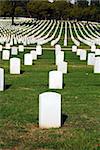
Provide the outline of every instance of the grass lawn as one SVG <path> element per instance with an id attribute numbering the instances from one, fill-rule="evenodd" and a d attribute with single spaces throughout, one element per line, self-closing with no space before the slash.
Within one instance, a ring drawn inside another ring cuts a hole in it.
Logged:
<path id="1" fill-rule="evenodd" d="M 22 70 L 20 75 L 9 75 L 9 62 L 0 60 L 0 67 L 3 67 L 5 70 L 5 78 L 6 88 L 4 92 L 0 92 L 0 149 L 25 150 L 54 150 L 52 149 L 61 150 L 100 150 L 100 134 L 99 130 L 100 126 L 100 74 L 93 74 L 93 67 L 87 66 L 86 62 L 78 60 L 80 58 L 70 51 L 65 51 L 65 61 L 68 61 L 68 72 L 70 73 L 64 75 L 64 89 L 60 90 L 50 90 L 48 87 L 48 74 L 50 70 L 56 70 L 56 66 L 54 63 L 54 51 L 50 50 L 44 50 L 43 55 L 39 57 L 38 61 L 34 61 L 34 65 L 30 66 L 22 66 L 21 70 Z M 62 123 L 62 127 L 58 129 L 39 129 L 38 125 L 38 121 L 39 105 L 38 107 L 39 100 L 38 98 L 40 93 L 46 92 L 47 91 L 54 91 L 60 93 L 62 96 L 62 117 L 63 121 Z M 23 54 L 20 54 L 19 57 L 23 59 Z"/>

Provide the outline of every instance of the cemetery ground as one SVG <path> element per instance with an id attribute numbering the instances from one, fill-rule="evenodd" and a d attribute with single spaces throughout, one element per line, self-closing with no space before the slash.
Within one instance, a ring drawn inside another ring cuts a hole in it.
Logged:
<path id="1" fill-rule="evenodd" d="M 99 106 L 100 94 L 100 74 L 93 74 L 93 66 L 88 66 L 86 61 L 80 61 L 78 56 L 68 50 L 64 51 L 65 53 L 65 61 L 68 61 L 68 74 L 64 74 L 64 88 L 61 90 L 50 90 L 48 87 L 48 75 L 50 70 L 56 70 L 56 66 L 54 63 L 54 50 L 44 50 L 42 56 L 39 56 L 38 60 L 34 61 L 34 65 L 30 66 L 26 66 L 22 65 L 21 68 L 21 75 L 10 75 L 9 70 L 9 61 L 4 61 L 0 60 L 1 65 L 5 70 L 5 82 L 6 84 L 4 92 L 0 92 L 0 127 L 0 149 L 31 150 L 42 149 L 46 150 L 50 149 L 51 150 L 55 149 L 60 150 L 60 149 L 69 150 L 100 150 L 100 137 L 99 130 L 100 124 L 99 120 L 100 110 Z M 38 126 L 39 100 L 39 94 L 48 91 L 54 91 L 62 95 L 62 127 L 58 129 L 40 129 Z M 17 56 L 23 59 L 23 53 Z M 28 51 L 30 50 L 26 50 L 25 53 Z"/>

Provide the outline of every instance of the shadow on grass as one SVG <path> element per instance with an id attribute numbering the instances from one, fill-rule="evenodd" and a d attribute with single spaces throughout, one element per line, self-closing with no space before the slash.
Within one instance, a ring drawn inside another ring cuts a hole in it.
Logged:
<path id="1" fill-rule="evenodd" d="M 11 86 L 11 84 L 7 84 L 6 86 L 5 84 L 5 90 L 9 89 Z"/>
<path id="2" fill-rule="evenodd" d="M 63 126 L 65 122 L 68 118 L 68 115 L 62 113 L 61 116 L 61 126 Z"/>
<path id="3" fill-rule="evenodd" d="M 25 71 L 21 70 L 20 73 L 20 74 L 24 74 Z"/>

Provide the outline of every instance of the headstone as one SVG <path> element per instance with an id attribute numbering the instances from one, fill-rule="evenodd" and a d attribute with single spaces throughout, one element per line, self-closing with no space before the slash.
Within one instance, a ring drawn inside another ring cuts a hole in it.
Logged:
<path id="1" fill-rule="evenodd" d="M 94 46 L 93 44 L 91 47 L 91 52 L 95 52 L 96 48 L 95 44 Z"/>
<path id="2" fill-rule="evenodd" d="M 41 45 L 37 45 L 36 47 L 36 51 L 37 55 L 42 55 L 42 49 Z"/>
<path id="3" fill-rule="evenodd" d="M 94 69 L 94 73 L 100 73 L 100 55 L 99 57 L 95 57 Z"/>
<path id="4" fill-rule="evenodd" d="M 0 68 L 0 91 L 4 91 L 4 69 L 2 68 Z"/>
<path id="5" fill-rule="evenodd" d="M 19 52 L 24 52 L 24 46 L 23 45 L 19 45 Z"/>
<path id="6" fill-rule="evenodd" d="M 65 52 L 61 51 L 57 54 L 56 55 L 56 65 L 60 64 L 59 63 L 64 61 L 64 53 Z"/>
<path id="7" fill-rule="evenodd" d="M 62 62 L 57 65 L 57 70 L 62 72 L 63 73 L 67 73 L 67 62 Z"/>
<path id="8" fill-rule="evenodd" d="M 24 55 L 24 65 L 32 65 L 32 55 L 29 53 L 25 54 Z"/>
<path id="9" fill-rule="evenodd" d="M 61 53 L 61 46 L 58 44 L 56 44 L 55 47 L 55 52 L 56 56 L 60 51 Z"/>
<path id="10" fill-rule="evenodd" d="M 100 49 L 96 49 L 95 52 L 95 56 L 100 56 Z"/>
<path id="11" fill-rule="evenodd" d="M 79 56 L 80 56 L 80 53 L 82 49 L 77 49 L 76 55 Z"/>
<path id="12" fill-rule="evenodd" d="M 90 65 L 94 65 L 95 61 L 95 54 L 93 53 L 88 53 L 88 57 L 87 64 Z"/>
<path id="13" fill-rule="evenodd" d="M 12 47 L 11 50 L 11 55 L 17 55 L 18 53 L 17 47 Z"/>
<path id="14" fill-rule="evenodd" d="M 81 50 L 80 53 L 80 60 L 86 60 L 86 56 L 87 54 L 86 50 Z"/>
<path id="15" fill-rule="evenodd" d="M 50 71 L 49 74 L 49 89 L 62 89 L 63 87 L 63 75 L 61 71 Z"/>
<path id="16" fill-rule="evenodd" d="M 78 46 L 74 45 L 72 47 L 72 52 L 77 52 L 77 47 Z"/>
<path id="17" fill-rule="evenodd" d="M 10 48 L 10 43 L 6 43 L 5 47 L 6 49 L 10 49 L 11 47 Z"/>
<path id="18" fill-rule="evenodd" d="M 10 74 L 20 74 L 20 58 L 11 58 L 10 61 Z"/>
<path id="19" fill-rule="evenodd" d="M 42 128 L 57 128 L 61 127 L 61 95 L 57 93 L 53 92 L 46 92 L 39 95 L 39 127 Z"/>
<path id="20" fill-rule="evenodd" d="M 64 39 L 64 46 L 67 46 L 67 39 Z"/>
<path id="21" fill-rule="evenodd" d="M 10 51 L 8 50 L 3 50 L 2 53 L 2 59 L 5 60 L 9 60 L 10 58 Z"/>
<path id="22" fill-rule="evenodd" d="M 0 51 L 2 51 L 2 45 L 0 45 Z"/>
<path id="23" fill-rule="evenodd" d="M 36 51 L 33 50 L 30 52 L 32 56 L 32 60 L 37 60 L 37 55 Z"/>

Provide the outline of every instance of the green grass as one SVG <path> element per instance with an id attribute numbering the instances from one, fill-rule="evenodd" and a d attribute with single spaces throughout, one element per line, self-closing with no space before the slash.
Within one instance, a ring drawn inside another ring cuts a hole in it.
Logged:
<path id="1" fill-rule="evenodd" d="M 64 89 L 60 90 L 50 90 L 48 87 L 48 74 L 50 70 L 56 70 L 56 67 L 54 63 L 54 51 L 50 50 L 44 50 L 42 56 L 40 56 L 38 60 L 34 62 L 34 65 L 30 66 L 26 66 L 22 65 L 22 74 L 18 75 L 9 75 L 9 65 L 8 61 L 4 61 L 0 60 L 0 66 L 5 68 L 5 82 L 8 88 L 6 88 L 4 92 L 0 92 L 0 149 L 7 149 L 30 150 L 42 149 L 46 150 L 50 150 L 54 149 L 59 150 L 100 150 L 100 138 L 99 140 L 100 135 L 99 133 L 100 121 L 99 117 L 100 117 L 100 74 L 93 74 L 93 67 L 87 65 L 85 61 L 80 61 L 78 56 L 77 56 L 70 51 L 65 51 L 65 61 L 68 61 L 68 72 L 70 73 L 64 75 Z M 62 96 L 62 114 L 67 118 L 61 128 L 57 129 L 40 129 L 38 126 L 38 121 L 39 105 L 38 107 L 39 100 L 38 98 L 40 93 L 46 92 L 47 91 L 54 91 L 60 93 Z M 23 60 L 23 53 L 18 56 Z"/>

